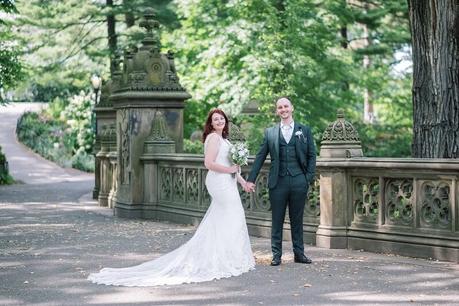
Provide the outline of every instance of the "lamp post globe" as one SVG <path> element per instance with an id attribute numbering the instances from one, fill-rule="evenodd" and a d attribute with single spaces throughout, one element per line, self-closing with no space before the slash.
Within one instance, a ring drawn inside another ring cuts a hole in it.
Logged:
<path id="1" fill-rule="evenodd" d="M 102 79 L 97 74 L 93 74 L 90 79 L 92 87 L 93 87 L 95 95 L 95 104 L 99 103 L 98 102 L 98 96 L 99 90 L 101 86 Z"/>

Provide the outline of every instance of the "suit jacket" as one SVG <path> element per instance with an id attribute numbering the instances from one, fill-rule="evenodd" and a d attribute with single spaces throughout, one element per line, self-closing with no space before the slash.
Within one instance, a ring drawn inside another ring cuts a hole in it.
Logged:
<path id="1" fill-rule="evenodd" d="M 261 145 L 254 162 L 249 176 L 247 180 L 254 183 L 266 158 L 268 153 L 270 154 L 271 164 L 268 181 L 268 187 L 272 189 L 277 185 L 279 170 L 279 142 L 280 124 L 276 124 L 276 125 L 265 130 L 263 142 Z M 316 154 L 314 141 L 309 127 L 295 122 L 292 137 L 297 137 L 297 141 L 295 143 L 295 148 L 298 161 L 301 166 L 302 170 L 306 177 L 308 184 L 315 179 Z M 302 131 L 300 135 L 295 135 L 298 131 Z"/>

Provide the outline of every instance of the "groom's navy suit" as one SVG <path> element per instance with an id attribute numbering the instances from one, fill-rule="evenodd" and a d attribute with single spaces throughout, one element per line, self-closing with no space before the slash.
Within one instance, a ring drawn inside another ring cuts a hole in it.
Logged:
<path id="1" fill-rule="evenodd" d="M 273 256 L 282 256 L 282 232 L 286 208 L 289 207 L 289 213 L 294 255 L 304 255 L 303 232 L 303 216 L 305 203 L 307 196 L 309 183 L 313 181 L 315 177 L 316 155 L 314 141 L 309 127 L 299 124 L 295 122 L 291 140 L 287 143 L 280 130 L 280 123 L 265 130 L 264 140 L 256 156 L 248 181 L 255 182 L 257 176 L 269 152 L 271 161 L 268 183 L 272 214 L 272 231 L 271 240 Z"/>

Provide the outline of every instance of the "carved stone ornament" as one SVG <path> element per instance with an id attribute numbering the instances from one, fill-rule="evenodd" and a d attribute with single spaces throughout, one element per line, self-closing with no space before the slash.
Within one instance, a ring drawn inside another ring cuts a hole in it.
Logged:
<path id="1" fill-rule="evenodd" d="M 338 109 L 337 114 L 337 120 L 330 124 L 329 124 L 323 134 L 321 143 L 320 156 L 324 158 L 341 158 L 362 157 L 363 153 L 358 133 L 351 123 L 344 119 L 344 112 L 342 109 Z"/>
<path id="2" fill-rule="evenodd" d="M 150 135 L 145 142 L 144 147 L 144 153 L 175 153 L 175 143 L 169 136 L 167 132 L 167 126 L 163 111 L 157 110 L 154 118 Z"/>
<path id="3" fill-rule="evenodd" d="M 124 68 L 123 75 L 120 86 L 114 89 L 114 92 L 139 91 L 186 92 L 180 84 L 175 68 L 173 53 L 169 52 L 165 54 L 161 53 L 161 48 L 159 30 L 159 23 L 156 19 L 156 12 L 152 9 L 146 9 L 142 20 L 139 25 L 145 29 L 145 35 L 141 45 L 138 49 L 132 46 L 125 53 L 123 66 Z"/>
<path id="4" fill-rule="evenodd" d="M 358 133 L 351 123 L 344 119 L 344 113 L 343 109 L 338 109 L 337 114 L 337 120 L 330 124 L 328 126 L 324 132 L 322 138 L 322 143 L 331 142 L 337 142 L 356 143 L 360 144 L 360 139 Z"/>

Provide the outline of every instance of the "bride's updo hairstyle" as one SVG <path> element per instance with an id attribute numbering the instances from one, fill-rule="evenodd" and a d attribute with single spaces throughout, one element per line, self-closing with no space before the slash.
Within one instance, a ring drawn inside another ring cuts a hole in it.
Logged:
<path id="1" fill-rule="evenodd" d="M 213 114 L 217 113 L 221 115 L 225 118 L 225 126 L 222 132 L 222 137 L 226 139 L 228 137 L 229 131 L 229 121 L 226 115 L 221 109 L 216 108 L 211 110 L 210 111 L 208 115 L 205 123 L 202 141 L 204 143 L 208 135 L 213 132 L 212 122 L 212 118 Z"/>

